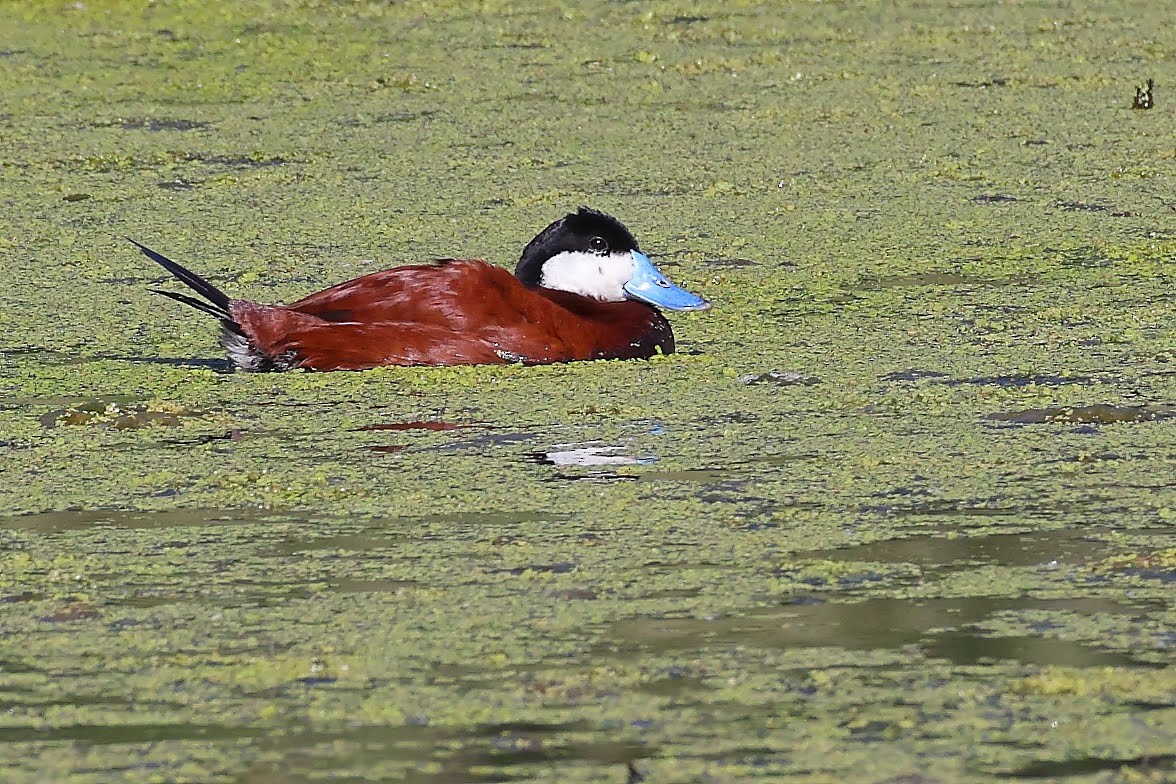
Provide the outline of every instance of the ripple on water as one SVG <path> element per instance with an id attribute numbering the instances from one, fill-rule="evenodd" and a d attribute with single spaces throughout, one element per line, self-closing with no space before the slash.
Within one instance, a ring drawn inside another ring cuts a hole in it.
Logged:
<path id="1" fill-rule="evenodd" d="M 1056 779 L 1090 775 L 1106 771 L 1114 771 L 1121 772 L 1131 770 L 1145 777 L 1140 781 L 1160 781 L 1150 775 L 1154 773 L 1176 771 L 1176 754 L 1157 754 L 1128 758 L 1115 758 L 1085 757 L 1067 760 L 1040 760 L 1003 774 L 1012 778 L 1023 779 Z"/>
<path id="2" fill-rule="evenodd" d="M 1176 418 L 1176 405 L 1159 404 L 1155 405 L 1118 405 L 1101 403 L 1083 406 L 1039 408 L 989 414 L 985 418 L 990 421 L 1005 422 L 1016 425 L 1047 424 L 1053 423 L 1064 424 L 1086 424 L 1101 425 L 1148 422 Z"/>
<path id="3" fill-rule="evenodd" d="M 1140 609 L 1111 601 L 986 597 L 928 599 L 871 599 L 852 603 L 830 602 L 790 603 L 783 607 L 751 608 L 741 614 L 717 618 L 631 618 L 613 624 L 604 635 L 610 651 L 623 657 L 696 651 L 728 646 L 777 650 L 820 648 L 851 650 L 901 650 L 913 645 L 929 658 L 942 658 L 957 664 L 974 664 L 984 660 L 1013 660 L 1024 664 L 1080 666 L 1155 665 L 1134 657 L 1076 642 L 1044 637 L 999 637 L 971 628 L 993 614 L 1012 611 L 1041 610 L 1135 615 Z"/>
<path id="4" fill-rule="evenodd" d="M 1120 547 L 1094 537 L 1090 530 L 1058 529 L 1047 531 L 989 534 L 978 536 L 961 536 L 957 530 L 949 529 L 941 533 L 882 540 L 844 548 L 806 552 L 794 556 L 800 558 L 818 558 L 829 561 L 908 563 L 926 567 L 949 567 L 963 563 L 1009 566 L 1025 566 L 1087 563 L 1105 557 Z"/>
<path id="5" fill-rule="evenodd" d="M 0 727 L 0 742 L 12 743 L 29 742 L 66 741 L 93 744 L 155 743 L 169 741 L 200 740 L 208 741 L 246 739 L 257 737 L 262 732 L 246 727 L 206 724 L 181 723 L 177 724 L 147 724 L 100 725 L 76 725 L 33 727 Z"/>
<path id="6" fill-rule="evenodd" d="M 180 509 L 164 511 L 88 510 L 69 510 L 0 517 L 0 530 L 5 528 L 31 530 L 46 533 L 73 531 L 99 527 L 145 529 L 162 529 L 183 527 L 243 525 L 288 521 L 296 518 L 290 516 L 248 508 L 232 509 Z"/>
<path id="7" fill-rule="evenodd" d="M 609 780 L 623 783 L 631 763 L 656 753 L 650 745 L 629 743 L 622 740 L 600 739 L 599 728 L 585 721 L 557 722 L 524 721 L 478 724 L 468 727 L 437 726 L 430 723 L 428 716 L 418 715 L 402 726 L 352 726 L 341 732 L 322 731 L 277 733 L 265 744 L 282 755 L 282 762 L 267 766 L 268 771 L 287 769 L 304 775 L 306 771 L 335 771 L 341 747 L 349 749 L 363 761 L 413 766 L 405 780 L 441 784 L 470 784 L 534 779 L 523 770 L 508 772 L 511 766 L 573 761 L 616 768 Z M 434 773 L 426 773 L 418 769 L 422 757 L 433 760 Z M 531 683 L 535 690 L 544 689 L 544 683 Z M 300 774 L 290 780 L 303 781 Z M 272 781 L 269 776 L 256 781 Z"/>

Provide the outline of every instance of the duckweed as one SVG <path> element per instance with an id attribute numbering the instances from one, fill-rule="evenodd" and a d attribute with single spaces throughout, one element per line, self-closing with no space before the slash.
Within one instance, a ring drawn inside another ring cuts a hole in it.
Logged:
<path id="1" fill-rule="evenodd" d="M 1176 748 L 1171 587 L 1176 427 L 1172 297 L 1174 129 L 1164 78 L 1176 35 L 1145 2 L 1114 0 L 1069 6 L 713 2 L 608 3 L 237 0 L 232 3 L 20 0 L 0 9 L 0 164 L 5 190 L 0 335 L 0 766 L 10 782 L 306 782 L 311 780 L 621 782 L 845 781 L 1167 780 Z M 135 237 L 194 267 L 233 296 L 283 302 L 381 267 L 436 257 L 481 256 L 508 267 L 537 229 L 582 203 L 619 215 L 674 280 L 714 301 L 713 311 L 672 317 L 681 353 L 644 362 L 270 375 L 228 374 L 212 322 L 148 292 L 165 281 L 122 237 Z M 1132 111 L 1135 87 L 1155 77 L 1155 107 Z"/>

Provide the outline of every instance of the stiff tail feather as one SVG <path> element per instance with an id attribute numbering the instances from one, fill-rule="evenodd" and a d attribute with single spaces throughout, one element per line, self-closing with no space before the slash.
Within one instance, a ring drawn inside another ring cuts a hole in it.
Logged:
<path id="1" fill-rule="evenodd" d="M 203 278 L 161 254 L 128 237 L 127 239 L 146 255 L 203 298 L 203 300 L 184 294 L 153 288 L 148 290 L 192 307 L 221 320 L 223 324 L 237 334 L 241 334 L 240 327 L 234 320 L 230 312 L 230 298 Z"/>

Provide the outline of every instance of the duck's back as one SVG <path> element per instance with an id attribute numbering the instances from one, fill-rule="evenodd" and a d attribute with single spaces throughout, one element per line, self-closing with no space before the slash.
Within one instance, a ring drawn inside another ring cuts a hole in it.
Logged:
<path id="1" fill-rule="evenodd" d="M 335 322 L 353 321 L 366 323 L 397 322 L 444 324 L 457 328 L 469 326 L 480 319 L 485 308 L 508 291 L 521 287 L 517 280 L 505 270 L 482 261 L 469 259 L 451 259 L 424 265 L 407 265 L 377 272 L 332 286 L 285 307 L 290 310 Z"/>

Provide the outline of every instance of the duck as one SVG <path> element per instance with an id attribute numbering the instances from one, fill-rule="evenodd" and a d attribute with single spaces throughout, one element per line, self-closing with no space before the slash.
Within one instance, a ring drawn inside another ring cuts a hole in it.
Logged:
<path id="1" fill-rule="evenodd" d="M 479 259 L 450 259 L 393 267 L 331 286 L 285 306 L 231 298 L 191 270 L 129 237 L 138 249 L 198 296 L 157 287 L 150 290 L 220 320 L 222 345 L 235 368 L 246 372 L 364 370 L 384 366 L 444 366 L 518 363 L 536 365 L 610 359 L 643 359 L 676 351 L 673 331 L 662 311 L 698 311 L 710 308 L 709 301 L 672 283 L 640 249 L 632 233 L 614 216 L 584 206 L 548 225 L 525 246 L 513 275 L 506 269 Z"/>

